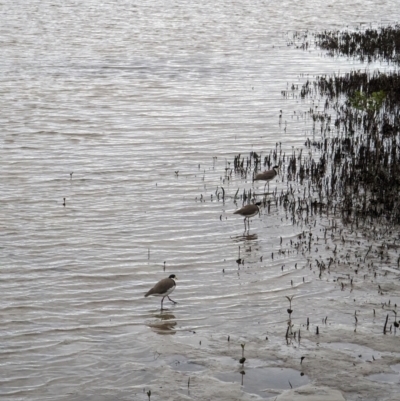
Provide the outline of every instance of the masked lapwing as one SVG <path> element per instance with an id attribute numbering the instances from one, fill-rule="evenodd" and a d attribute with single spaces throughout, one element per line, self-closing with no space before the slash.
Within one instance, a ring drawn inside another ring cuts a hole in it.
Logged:
<path id="1" fill-rule="evenodd" d="M 177 278 L 175 274 L 171 274 L 168 278 L 165 278 L 161 280 L 152 288 L 144 295 L 145 297 L 152 296 L 158 296 L 162 297 L 161 302 L 161 309 L 163 309 L 163 301 L 166 296 L 172 303 L 176 304 L 177 302 L 172 300 L 169 296 L 174 290 L 176 286 L 176 282 L 175 281 Z"/>
<path id="2" fill-rule="evenodd" d="M 275 165 L 271 170 L 267 170 L 263 172 L 259 173 L 254 176 L 254 181 L 266 181 L 264 188 L 265 191 L 265 186 L 268 184 L 269 187 L 269 181 L 273 180 L 278 174 L 279 170 L 279 166 Z"/>
<path id="3" fill-rule="evenodd" d="M 249 219 L 254 216 L 258 214 L 259 214 L 260 211 L 259 206 L 261 205 L 261 201 L 256 203 L 247 205 L 235 211 L 234 214 L 238 214 L 244 217 L 245 232 L 246 230 L 246 220 L 247 218 L 249 230 L 250 228 L 250 223 Z"/>

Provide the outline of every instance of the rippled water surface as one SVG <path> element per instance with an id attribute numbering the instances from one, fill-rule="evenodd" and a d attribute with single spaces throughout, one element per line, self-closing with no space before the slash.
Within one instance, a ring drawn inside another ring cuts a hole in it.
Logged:
<path id="1" fill-rule="evenodd" d="M 337 353 L 339 347 L 321 344 L 342 341 L 331 333 L 338 332 L 346 344 L 354 342 L 354 309 L 359 309 L 358 334 L 365 328 L 365 339 L 359 344 L 396 362 L 399 355 L 375 343 L 387 312 L 380 309 L 382 302 L 400 303 L 397 267 L 379 282 L 388 289 L 382 296 L 376 292 L 377 282 L 344 293 L 333 276 L 321 281 L 300 252 L 278 252 L 289 247 L 305 228 L 294 225 L 277 204 L 252 219 L 250 233 L 244 235 L 243 219 L 232 214 L 242 203 L 233 201 L 234 193 L 252 188 L 252 180 L 225 176 L 236 154 L 249 155 L 252 150 L 267 156 L 279 141 L 284 154 L 302 146 L 306 138 L 313 136 L 312 123 L 304 114 L 311 107 L 294 94 L 284 97 L 281 93 L 315 75 L 344 72 L 354 68 L 371 68 L 343 58 L 331 59 L 315 48 L 305 51 L 287 45 L 294 31 L 336 29 L 397 21 L 400 9 L 391 2 L 353 1 L 318 2 L 218 1 L 101 1 L 3 0 L 0 5 L 1 24 L 0 97 L 0 396 L 14 400 L 148 400 L 147 391 L 152 390 L 151 400 L 251 399 L 251 387 L 242 392 L 239 373 L 235 385 L 219 380 L 223 372 L 238 372 L 243 343 L 248 360 L 263 360 L 262 369 L 293 368 L 317 384 L 331 384 L 346 394 L 345 373 L 355 357 Z M 174 272 L 178 277 L 173 306 L 165 299 L 165 310 L 160 312 L 160 299 L 142 297 L 154 283 Z M 296 329 L 304 331 L 302 343 L 286 341 L 288 296 L 294 295 Z M 372 401 L 374 388 L 390 400 L 392 388 L 369 381 Z M 338 371 L 319 369 L 323 357 L 328 357 Z M 287 188 L 281 176 L 270 188 Z M 183 361 L 189 368 L 177 369 L 174 360 Z M 353 245 L 365 255 L 369 245 Z M 325 337 L 314 338 L 315 325 Z M 307 335 L 305 324 L 308 316 L 312 322 Z M 237 266 L 239 247 L 244 264 Z M 357 400 L 357 389 L 346 395 Z M 359 377 L 380 371 L 361 371 Z M 317 220 L 316 230 L 325 223 Z M 336 384 L 330 378 L 339 374 Z"/>

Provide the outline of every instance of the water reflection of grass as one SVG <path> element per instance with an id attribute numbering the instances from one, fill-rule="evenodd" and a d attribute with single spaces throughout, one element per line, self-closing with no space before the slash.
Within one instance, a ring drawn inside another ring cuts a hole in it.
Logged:
<path id="1" fill-rule="evenodd" d="M 391 293 L 395 298 L 399 287 L 394 284 L 388 289 L 385 277 L 392 272 L 396 278 L 400 264 L 398 237 L 398 227 L 400 223 L 400 117 L 400 75 L 394 71 L 385 73 L 353 71 L 342 75 L 322 76 L 305 82 L 302 88 L 292 84 L 291 91 L 305 101 L 309 100 L 311 105 L 308 114 L 312 124 L 313 139 L 307 139 L 303 149 L 293 150 L 290 155 L 283 154 L 280 142 L 264 157 L 258 148 L 247 156 L 236 155 L 233 162 L 235 176 L 245 179 L 263 169 L 269 169 L 274 165 L 281 166 L 281 176 L 271 193 L 258 195 L 251 190 L 245 191 L 239 198 L 244 204 L 253 202 L 261 197 L 267 215 L 275 207 L 285 214 L 294 226 L 302 230 L 297 239 L 285 247 L 282 243 L 278 255 L 289 255 L 296 252 L 307 259 L 307 267 L 315 272 L 319 280 L 334 280 L 340 291 L 352 293 L 357 289 L 371 291 L 374 284 L 381 296 Z M 315 35 L 316 45 L 331 51 L 332 55 L 339 54 L 371 61 L 379 59 L 399 63 L 398 50 L 400 27 L 396 26 L 375 31 L 369 30 L 362 32 L 327 32 Z M 391 306 L 390 301 L 381 303 L 385 320 L 379 323 L 379 332 L 383 334 L 395 334 L 398 326 L 396 304 Z M 362 323 L 356 311 L 353 316 L 353 332 L 357 333 Z M 286 330 L 286 340 L 291 332 L 291 303 L 289 309 L 289 326 Z M 314 105 L 317 98 L 324 104 L 323 111 Z M 328 320 L 327 316 L 322 320 L 325 327 Z M 320 335 L 320 329 L 316 325 L 316 334 Z M 382 49 L 375 46 L 383 42 Z M 286 183 L 284 189 L 280 182 Z"/>
<path id="2" fill-rule="evenodd" d="M 365 219 L 383 224 L 392 224 L 396 225 L 400 223 L 400 205 L 398 196 L 400 189 L 400 99 L 398 95 L 400 91 L 400 74 L 395 71 L 384 73 L 378 71 L 364 72 L 359 70 L 340 75 L 321 76 L 312 81 L 307 80 L 300 90 L 300 97 L 314 99 L 319 96 L 324 99 L 324 110 L 310 109 L 315 133 L 319 125 L 321 136 L 320 140 L 307 141 L 307 148 L 320 151 L 318 160 L 314 159 L 308 164 L 299 165 L 292 160 L 290 173 L 295 176 L 299 173 L 299 179 L 311 181 L 317 192 L 318 198 L 326 208 L 340 208 L 342 215 L 347 222 L 356 222 Z M 378 60 L 399 64 L 400 39 L 400 25 L 362 31 L 335 31 L 318 33 L 314 35 L 315 44 L 332 55 L 342 55 L 370 62 Z M 303 43 L 310 39 L 303 35 Z"/>

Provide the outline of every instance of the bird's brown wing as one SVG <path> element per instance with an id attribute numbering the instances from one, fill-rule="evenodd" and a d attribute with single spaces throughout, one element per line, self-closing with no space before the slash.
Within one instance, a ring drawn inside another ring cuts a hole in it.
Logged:
<path id="1" fill-rule="evenodd" d="M 160 295 L 167 292 L 170 288 L 172 288 L 175 284 L 174 280 L 173 280 L 169 278 L 165 278 L 160 281 L 151 289 L 145 294 L 145 297 L 149 297 L 147 296 L 155 294 L 160 294 Z"/>
<path id="2" fill-rule="evenodd" d="M 257 212 L 258 209 L 257 206 L 253 205 L 247 205 L 234 212 L 234 214 L 240 214 L 243 216 L 251 215 L 256 212 Z"/>
<path id="3" fill-rule="evenodd" d="M 270 180 L 274 178 L 275 177 L 275 173 L 274 170 L 269 170 L 261 173 L 259 173 L 255 176 L 254 180 Z"/>

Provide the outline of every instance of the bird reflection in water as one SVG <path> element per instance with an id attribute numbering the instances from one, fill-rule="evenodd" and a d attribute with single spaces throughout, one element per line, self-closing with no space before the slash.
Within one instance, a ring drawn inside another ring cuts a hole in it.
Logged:
<path id="1" fill-rule="evenodd" d="M 253 234 L 247 234 L 235 236 L 231 237 L 232 240 L 236 242 L 240 242 L 253 241 L 258 239 L 258 235 L 255 233 Z"/>
<path id="2" fill-rule="evenodd" d="M 177 324 L 175 315 L 171 313 L 167 312 L 162 312 L 155 315 L 154 316 L 157 320 L 148 323 L 148 325 L 152 330 L 158 334 L 163 335 L 174 334 L 177 332 L 174 328 Z"/>

